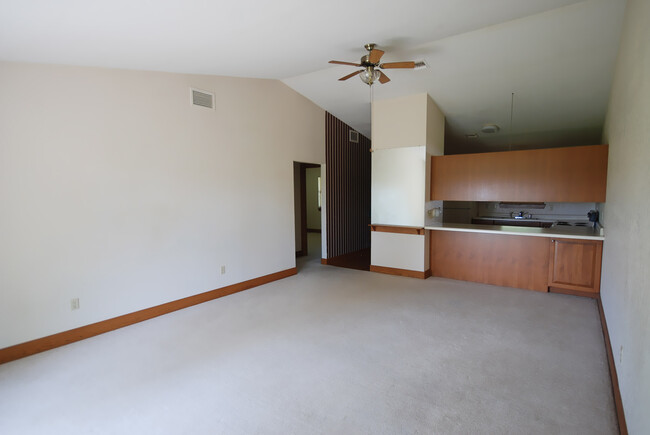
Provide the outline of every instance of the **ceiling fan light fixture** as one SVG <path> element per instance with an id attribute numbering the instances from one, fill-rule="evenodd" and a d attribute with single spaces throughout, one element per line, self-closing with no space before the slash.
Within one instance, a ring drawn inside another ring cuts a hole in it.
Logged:
<path id="1" fill-rule="evenodd" d="M 369 67 L 359 74 L 360 79 L 365 83 L 369 85 L 371 85 L 380 78 L 380 71 L 376 70 L 372 67 Z"/>
<path id="2" fill-rule="evenodd" d="M 381 59 L 385 52 L 376 48 L 373 42 L 364 46 L 369 53 L 361 57 L 359 63 L 348 62 L 344 61 L 330 60 L 329 63 L 334 64 L 360 67 L 364 68 L 340 78 L 339 81 L 345 81 L 358 74 L 360 78 L 365 84 L 371 86 L 378 81 L 381 84 L 385 84 L 391 81 L 389 77 L 381 70 L 386 69 L 415 69 L 417 63 L 413 61 L 408 61 L 381 63 Z M 427 68 L 426 61 L 418 61 L 417 68 Z"/>

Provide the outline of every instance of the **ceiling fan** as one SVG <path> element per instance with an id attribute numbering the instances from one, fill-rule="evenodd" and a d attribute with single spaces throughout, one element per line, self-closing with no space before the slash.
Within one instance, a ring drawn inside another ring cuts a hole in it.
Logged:
<path id="1" fill-rule="evenodd" d="M 375 48 L 376 44 L 370 43 L 364 45 L 369 54 L 362 56 L 360 62 L 356 63 L 332 60 L 328 63 L 353 66 L 364 68 L 360 70 L 340 78 L 339 81 L 344 81 L 359 74 L 362 81 L 370 86 L 377 81 L 383 85 L 391 80 L 380 69 L 384 69 L 398 68 L 405 69 L 412 69 L 416 67 L 416 62 L 410 61 L 400 62 L 380 63 L 380 60 L 384 53 L 384 51 Z"/>

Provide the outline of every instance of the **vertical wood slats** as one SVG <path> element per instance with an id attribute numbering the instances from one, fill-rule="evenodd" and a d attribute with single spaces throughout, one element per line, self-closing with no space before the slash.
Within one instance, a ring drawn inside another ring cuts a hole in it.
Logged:
<path id="1" fill-rule="evenodd" d="M 360 134 L 358 143 L 349 143 L 349 133 L 352 128 L 329 113 L 326 113 L 326 198 L 327 252 L 328 258 L 334 257 L 370 247 L 370 225 L 371 143 L 368 138 Z"/>

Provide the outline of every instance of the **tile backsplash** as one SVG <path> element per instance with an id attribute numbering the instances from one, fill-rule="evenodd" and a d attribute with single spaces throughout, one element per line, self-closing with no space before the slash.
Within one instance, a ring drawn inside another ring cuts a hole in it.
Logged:
<path id="1" fill-rule="evenodd" d="M 499 202 L 477 202 L 477 216 L 510 217 L 511 212 L 517 213 L 521 211 L 532 214 L 532 218 L 552 220 L 577 220 L 588 221 L 587 213 L 597 208 L 596 203 L 545 203 L 544 209 L 526 208 L 523 204 L 521 208 L 502 207 Z"/>

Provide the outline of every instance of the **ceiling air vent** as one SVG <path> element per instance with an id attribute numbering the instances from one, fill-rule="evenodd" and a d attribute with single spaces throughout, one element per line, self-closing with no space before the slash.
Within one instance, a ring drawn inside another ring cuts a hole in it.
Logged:
<path id="1" fill-rule="evenodd" d="M 191 103 L 194 105 L 214 109 L 214 94 L 196 89 L 191 88 Z"/>
<path id="2" fill-rule="evenodd" d="M 351 130 L 349 132 L 349 142 L 354 143 L 358 143 L 359 141 L 359 134 L 357 131 Z"/>

